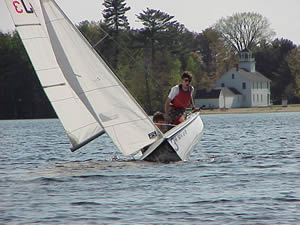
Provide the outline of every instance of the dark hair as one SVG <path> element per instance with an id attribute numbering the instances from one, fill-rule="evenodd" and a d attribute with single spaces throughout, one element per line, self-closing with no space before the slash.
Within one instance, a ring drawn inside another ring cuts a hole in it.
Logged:
<path id="1" fill-rule="evenodd" d="M 192 80 L 192 74 L 190 72 L 186 71 L 182 73 L 181 77 L 182 79 L 187 78 L 191 80 Z"/>
<path id="2" fill-rule="evenodd" d="M 153 116 L 153 121 L 166 120 L 164 118 L 164 114 L 161 112 L 155 112 Z"/>

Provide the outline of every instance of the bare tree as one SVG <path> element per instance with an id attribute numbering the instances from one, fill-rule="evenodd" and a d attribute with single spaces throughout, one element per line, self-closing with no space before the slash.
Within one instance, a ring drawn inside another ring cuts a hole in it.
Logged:
<path id="1" fill-rule="evenodd" d="M 246 48 L 250 49 L 259 44 L 261 40 L 269 41 L 275 36 L 275 32 L 270 28 L 270 23 L 267 18 L 257 13 L 249 12 L 245 12 L 243 13 L 236 13 L 231 16 L 218 20 L 214 27 L 217 31 L 221 33 L 222 36 L 228 44 L 232 46 L 238 52 Z"/>

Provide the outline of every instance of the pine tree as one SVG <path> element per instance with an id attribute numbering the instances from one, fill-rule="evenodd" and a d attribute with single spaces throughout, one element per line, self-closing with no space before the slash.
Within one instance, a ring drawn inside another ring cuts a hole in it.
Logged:
<path id="1" fill-rule="evenodd" d="M 158 80 L 158 76 L 157 78 L 154 74 L 155 55 L 156 47 L 160 42 L 161 38 L 165 37 L 164 34 L 168 32 L 172 26 L 178 22 L 172 20 L 175 16 L 171 16 L 166 13 L 159 11 L 161 10 L 156 10 L 147 8 L 147 10 L 145 10 L 136 17 L 143 23 L 144 27 L 142 28 L 140 33 L 142 37 L 144 44 L 145 72 L 146 98 L 148 103 L 147 112 L 152 113 L 152 104 L 150 90 L 151 90 L 150 79 Z"/>
<path id="2" fill-rule="evenodd" d="M 106 19 L 103 21 L 117 33 L 120 29 L 124 28 L 125 29 L 129 29 L 129 25 L 128 20 L 125 14 L 127 11 L 131 9 L 130 7 L 126 7 L 126 5 L 125 0 L 105 0 L 103 4 L 104 5 L 106 9 L 103 10 L 103 17 Z"/>
<path id="3" fill-rule="evenodd" d="M 131 9 L 130 7 L 126 7 L 126 5 L 125 0 L 105 0 L 103 4 L 106 7 L 103 11 L 103 15 L 105 24 L 111 29 L 114 31 L 111 35 L 115 43 L 113 47 L 114 57 L 114 61 L 112 65 L 113 69 L 117 69 L 119 58 L 118 60 L 120 50 L 119 49 L 119 42 L 120 44 L 119 36 L 120 36 L 119 32 L 122 30 L 129 30 L 129 25 L 128 20 L 125 14 L 127 11 Z"/>

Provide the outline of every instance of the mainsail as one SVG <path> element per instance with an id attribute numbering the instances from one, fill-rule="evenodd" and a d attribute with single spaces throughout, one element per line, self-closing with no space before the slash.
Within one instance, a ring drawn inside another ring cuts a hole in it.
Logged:
<path id="1" fill-rule="evenodd" d="M 50 0 L 41 0 L 41 5 L 53 51 L 60 67 L 67 81 L 94 118 L 98 121 L 123 154 L 128 155 L 132 154 L 138 151 L 142 148 L 153 143 L 161 136 L 160 132 L 147 115 L 137 103 L 110 69 L 73 24 L 66 16 L 54 1 Z"/>
<path id="2" fill-rule="evenodd" d="M 7 6 L 11 15 L 19 35 L 24 45 L 43 88 L 64 127 L 67 134 L 74 149 L 86 142 L 91 140 L 102 134 L 103 130 L 101 126 L 90 113 L 67 82 L 58 64 L 51 45 L 45 25 L 39 1 L 9 0 L 5 0 Z"/>
<path id="3" fill-rule="evenodd" d="M 14 19 L 16 26 L 43 86 L 54 107 L 65 127 L 74 126 L 82 128 L 93 127 L 93 132 L 89 131 L 83 132 L 86 139 L 91 139 L 105 131 L 110 137 L 123 154 L 128 155 L 132 154 L 153 143 L 161 137 L 161 133 L 151 120 L 126 89 L 115 75 L 61 10 L 53 0 L 41 0 L 39 4 L 27 4 L 22 0 L 5 0 Z M 78 126 L 78 120 L 82 120 L 86 126 Z M 36 5 L 38 6 L 36 11 L 31 8 Z M 70 105 L 65 105 L 66 101 Z M 82 144 L 77 141 L 76 144 Z M 36 3 L 32 0 L 31 3 Z"/>

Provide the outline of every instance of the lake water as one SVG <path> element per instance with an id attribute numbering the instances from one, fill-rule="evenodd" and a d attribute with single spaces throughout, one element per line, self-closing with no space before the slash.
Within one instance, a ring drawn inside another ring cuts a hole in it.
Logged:
<path id="1" fill-rule="evenodd" d="M 108 137 L 104 136 L 80 150 L 73 153 L 68 150 L 69 146 L 68 140 L 61 125 L 58 120 L 36 120 L 0 121 L 0 224 L 175 224 L 300 224 L 300 113 L 267 113 L 269 114 L 202 115 L 205 126 L 205 133 L 193 152 L 190 161 L 164 164 L 134 161 L 121 155 Z"/>

